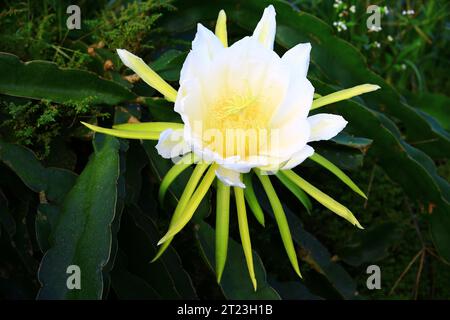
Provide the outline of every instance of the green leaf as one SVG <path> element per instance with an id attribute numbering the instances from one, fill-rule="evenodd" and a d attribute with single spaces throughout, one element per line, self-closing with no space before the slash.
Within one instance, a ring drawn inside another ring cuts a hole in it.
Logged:
<path id="1" fill-rule="evenodd" d="M 450 117 L 448 116 L 450 103 L 450 98 L 442 94 L 424 92 L 419 94 L 406 94 L 407 98 L 411 105 L 420 110 L 432 116 L 439 122 L 442 127 L 448 131 L 450 131 Z"/>
<path id="2" fill-rule="evenodd" d="M 367 199 L 367 197 L 364 193 L 346 174 L 331 162 L 317 153 L 313 153 L 315 154 L 308 158 L 315 162 L 327 169 L 327 170 L 331 172 L 354 191 L 360 195 L 364 198 Z"/>
<path id="3" fill-rule="evenodd" d="M 36 237 L 40 250 L 44 253 L 50 249 L 51 245 L 50 240 L 50 236 L 56 225 L 60 210 L 57 206 L 49 204 L 39 204 L 37 212 L 35 222 L 36 233 Z"/>
<path id="4" fill-rule="evenodd" d="M 57 168 L 45 168 L 39 161 L 31 150 L 19 145 L 7 143 L 0 141 L 0 160 L 4 162 L 8 167 L 16 173 L 26 186 L 35 192 L 43 194 L 50 202 L 61 203 L 65 195 L 72 187 L 78 175 L 68 170 Z"/>
<path id="5" fill-rule="evenodd" d="M 135 95 L 129 90 L 114 82 L 100 78 L 96 74 L 86 71 L 63 69 L 58 68 L 56 64 L 45 61 L 32 61 L 25 63 L 21 62 L 17 56 L 6 53 L 0 53 L 0 69 L 2 73 L 0 77 L 0 93 L 3 94 L 34 99 L 44 99 L 59 103 L 70 103 L 105 104 L 112 105 L 135 99 Z"/>
<path id="6" fill-rule="evenodd" d="M 318 296 L 311 293 L 305 285 L 298 281 L 289 281 L 281 282 L 276 280 L 269 277 L 269 282 L 273 287 L 279 294 L 283 300 L 323 300 Z"/>
<path id="7" fill-rule="evenodd" d="M 8 201 L 1 189 L 0 190 L 0 224 L 9 235 L 12 238 L 16 231 L 16 223 L 13 217 L 9 211 L 8 208 Z M 1 231 L 0 234 L 1 236 Z"/>
<path id="8" fill-rule="evenodd" d="M 342 146 L 335 143 L 329 142 L 320 142 L 314 146 L 315 151 L 318 152 L 339 167 L 346 170 L 361 170 L 363 167 L 365 154 L 360 151 L 353 148 L 347 147 Z M 305 166 L 314 165 L 310 159 L 304 162 Z"/>
<path id="9" fill-rule="evenodd" d="M 336 104 L 339 111 L 349 122 L 351 129 L 359 134 L 372 139 L 374 142 L 367 154 L 376 158 L 379 165 L 393 180 L 400 184 L 410 198 L 420 202 L 426 208 L 431 207 L 430 221 L 431 231 L 434 243 L 441 256 L 450 262 L 450 234 L 444 230 L 450 230 L 450 187 L 449 183 L 439 176 L 434 162 L 423 152 L 415 148 L 403 140 L 398 129 L 393 122 L 384 115 L 378 112 L 369 109 L 363 105 L 354 101 L 343 101 Z M 324 92 L 333 90 L 328 86 L 315 79 L 314 86 Z"/>
<path id="10" fill-rule="evenodd" d="M 278 300 L 280 298 L 276 291 L 267 283 L 266 274 L 261 260 L 256 252 L 253 252 L 255 274 L 258 285 L 257 291 L 254 290 L 245 267 L 245 258 L 242 247 L 237 242 L 230 238 L 229 240 L 227 266 L 224 270 L 220 285 L 221 290 L 227 299 L 238 300 Z M 204 259 L 213 273 L 215 269 L 215 249 L 214 247 L 215 233 L 214 229 L 204 222 L 199 222 L 196 234 L 200 249 Z"/>
<path id="11" fill-rule="evenodd" d="M 385 222 L 369 228 L 362 233 L 357 233 L 350 243 L 342 248 L 338 253 L 338 257 L 346 263 L 353 266 L 360 266 L 364 264 L 371 264 L 381 260 L 388 255 L 388 250 L 390 246 L 392 246 L 399 237 L 398 224 L 391 222 Z"/>
<path id="12" fill-rule="evenodd" d="M 161 299 L 161 297 L 145 280 L 134 274 L 126 270 L 126 259 L 125 254 L 119 250 L 116 264 L 111 274 L 112 283 L 112 287 L 119 299 L 124 300 L 134 300 Z"/>
<path id="13" fill-rule="evenodd" d="M 158 73 L 162 78 L 168 81 L 178 81 L 180 76 L 180 71 L 183 64 L 186 58 L 187 54 L 186 52 L 182 52 L 177 50 L 168 50 L 161 55 L 158 59 L 151 64 L 152 69 Z"/>
<path id="14" fill-rule="evenodd" d="M 64 200 L 57 223 L 51 234 L 51 246 L 42 259 L 38 277 L 42 285 L 38 295 L 38 299 L 101 299 L 103 291 L 103 279 L 102 270 L 109 260 L 111 245 L 111 224 L 115 215 L 117 195 L 117 181 L 119 177 L 119 157 L 118 152 L 120 145 L 119 141 L 113 137 L 97 135 L 94 141 L 94 147 L 95 153 Z M 76 265 L 80 267 L 82 273 L 80 290 L 69 290 L 66 284 L 68 275 L 66 271 L 69 265 Z"/>
<path id="15" fill-rule="evenodd" d="M 182 121 L 180 115 L 173 110 L 173 104 L 162 98 L 154 97 L 145 97 L 144 100 L 145 105 L 148 106 L 148 110 L 152 117 L 158 121 L 171 122 L 176 122 L 181 123 Z"/>
<path id="16" fill-rule="evenodd" d="M 365 138 L 360 137 L 356 137 L 344 131 L 342 131 L 336 136 L 331 139 L 331 140 L 337 144 L 357 149 L 364 153 L 367 152 L 368 149 L 373 142 L 373 140 Z"/>
<path id="17" fill-rule="evenodd" d="M 150 263 L 149 262 L 155 255 L 157 251 L 156 244 L 161 235 L 156 226 L 155 222 L 147 215 L 142 212 L 136 205 L 126 207 L 125 224 L 125 233 L 121 235 L 120 241 L 123 245 L 122 249 L 127 256 L 130 263 L 128 269 L 131 272 L 144 279 L 150 285 L 164 298 L 169 298 L 196 299 L 197 295 L 193 286 L 191 279 L 183 266 L 179 256 L 172 246 L 168 247 L 164 255 L 157 261 Z M 128 219 L 131 214 L 132 219 Z"/>

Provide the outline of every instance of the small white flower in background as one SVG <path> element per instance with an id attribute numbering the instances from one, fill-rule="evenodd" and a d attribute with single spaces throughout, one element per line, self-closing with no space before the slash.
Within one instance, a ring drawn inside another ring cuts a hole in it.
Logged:
<path id="1" fill-rule="evenodd" d="M 381 46 L 381 45 L 378 41 L 374 41 L 373 43 L 373 47 L 378 48 L 382 47 Z"/>
<path id="2" fill-rule="evenodd" d="M 384 14 L 386 15 L 390 14 L 388 13 L 390 12 L 388 7 L 386 6 L 384 6 Z"/>
<path id="3" fill-rule="evenodd" d="M 333 26 L 335 26 L 338 32 L 344 31 L 347 30 L 347 26 L 344 21 L 335 21 L 334 23 L 333 21 Z"/>
<path id="4" fill-rule="evenodd" d="M 342 1 L 340 0 L 335 0 L 334 4 L 333 5 L 334 8 L 338 8 L 342 3 Z"/>
<path id="5" fill-rule="evenodd" d="M 415 11 L 411 9 L 412 10 L 404 10 L 402 11 L 402 15 L 414 15 L 415 13 Z"/>
<path id="6" fill-rule="evenodd" d="M 388 35 L 387 38 L 388 41 L 391 42 L 394 40 L 392 36 L 390 35 Z"/>
<path id="7" fill-rule="evenodd" d="M 378 32 L 382 30 L 382 27 L 381 26 L 371 25 L 369 28 L 369 32 Z"/>
<path id="8" fill-rule="evenodd" d="M 355 5 L 353 5 L 349 8 L 350 12 L 355 13 L 356 12 L 356 8 Z"/>

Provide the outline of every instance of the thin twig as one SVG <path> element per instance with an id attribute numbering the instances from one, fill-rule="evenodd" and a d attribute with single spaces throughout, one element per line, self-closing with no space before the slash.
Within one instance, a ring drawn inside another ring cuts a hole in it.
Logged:
<path id="1" fill-rule="evenodd" d="M 426 250 L 422 250 L 421 259 L 420 258 L 419 268 L 417 272 L 415 285 L 414 292 L 414 300 L 417 300 L 419 291 L 420 279 L 423 268 L 424 263 L 426 254 Z"/>
<path id="2" fill-rule="evenodd" d="M 414 257 L 410 262 L 402 273 L 397 280 L 392 288 L 389 293 L 389 295 L 392 295 L 394 291 L 402 279 L 406 274 L 414 263 L 422 253 L 424 249 L 421 249 Z"/>
<path id="3" fill-rule="evenodd" d="M 418 222 L 417 216 L 412 209 L 408 201 L 408 199 L 407 198 L 405 204 L 412 218 L 414 227 L 417 234 L 422 245 L 422 249 L 426 247 L 425 242 L 422 235 Z"/>
<path id="4" fill-rule="evenodd" d="M 436 253 L 435 252 L 430 249 L 432 248 L 426 248 L 427 252 L 430 253 L 430 254 L 441 262 L 449 266 L 450 266 L 450 263 L 445 260 Z"/>

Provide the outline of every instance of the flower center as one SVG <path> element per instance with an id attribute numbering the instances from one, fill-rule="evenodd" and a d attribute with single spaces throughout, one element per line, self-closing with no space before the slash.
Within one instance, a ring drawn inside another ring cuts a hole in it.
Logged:
<path id="1" fill-rule="evenodd" d="M 225 158 L 233 156 L 240 156 L 241 159 L 247 159 L 252 156 L 257 156 L 262 144 L 266 144 L 269 134 L 268 125 L 271 115 L 271 108 L 267 108 L 266 104 L 261 96 L 256 96 L 248 94 L 233 94 L 220 99 L 208 111 L 203 124 L 203 141 L 205 146 Z"/>

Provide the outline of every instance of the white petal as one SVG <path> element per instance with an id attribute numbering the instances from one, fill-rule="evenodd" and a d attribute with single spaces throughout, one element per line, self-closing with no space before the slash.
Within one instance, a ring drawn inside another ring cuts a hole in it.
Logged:
<path id="1" fill-rule="evenodd" d="M 294 118 L 302 119 L 306 119 L 311 107 L 315 89 L 307 78 L 299 78 L 295 79 L 291 77 L 291 79 L 288 90 L 281 105 L 278 108 L 272 118 L 271 122 L 271 126 L 278 127 L 285 123 L 290 121 Z"/>
<path id="2" fill-rule="evenodd" d="M 252 36 L 265 46 L 266 48 L 273 49 L 276 30 L 276 18 L 275 20 L 276 13 L 273 5 L 269 5 L 264 11 L 263 15 L 261 19 L 258 23 L 256 27 Z"/>
<path id="3" fill-rule="evenodd" d="M 192 43 L 192 49 L 189 53 L 183 65 L 180 75 L 180 85 L 187 79 L 199 74 L 204 74 L 208 72 L 210 62 L 224 49 L 223 45 L 217 37 L 209 30 L 199 23 L 197 26 L 197 32 Z"/>
<path id="4" fill-rule="evenodd" d="M 191 151 L 190 147 L 188 145 L 185 141 L 183 137 L 183 129 L 174 130 L 172 129 L 167 129 L 160 134 L 159 140 L 156 146 L 155 146 L 158 152 L 158 154 L 167 159 L 172 159 L 176 162 L 179 156 L 187 153 Z"/>
<path id="5" fill-rule="evenodd" d="M 291 71 L 291 76 L 295 78 L 296 77 L 306 77 L 308 70 L 310 59 L 310 55 L 311 47 L 310 43 L 300 43 L 295 46 L 286 52 L 281 59 L 289 67 Z"/>
<path id="6" fill-rule="evenodd" d="M 262 154 L 276 159 L 280 159 L 280 161 L 284 161 L 290 158 L 295 153 L 303 148 L 309 140 L 310 132 L 310 125 L 306 119 L 301 119 L 295 118 L 290 121 L 277 128 L 271 128 L 271 136 L 267 150 L 262 149 Z"/>
<path id="7" fill-rule="evenodd" d="M 234 186 L 242 188 L 245 188 L 245 184 L 240 180 L 240 173 L 236 171 L 224 168 L 225 167 L 219 166 L 217 170 L 216 171 L 216 175 L 225 185 L 230 186 Z"/>
<path id="8" fill-rule="evenodd" d="M 314 149 L 307 145 L 305 147 L 293 155 L 281 168 L 281 170 L 286 170 L 291 169 L 297 166 L 302 163 L 306 159 L 314 154 Z"/>
<path id="9" fill-rule="evenodd" d="M 209 59 L 213 59 L 215 55 L 223 49 L 224 49 L 224 46 L 214 33 L 199 23 L 197 26 L 197 32 L 195 37 L 192 43 L 192 51 L 205 51 Z"/>
<path id="10" fill-rule="evenodd" d="M 329 140 L 335 136 L 341 131 L 342 131 L 347 124 L 348 123 L 342 116 L 330 114 L 317 114 L 307 118 L 308 121 L 311 127 L 311 135 L 309 141 Z"/>

